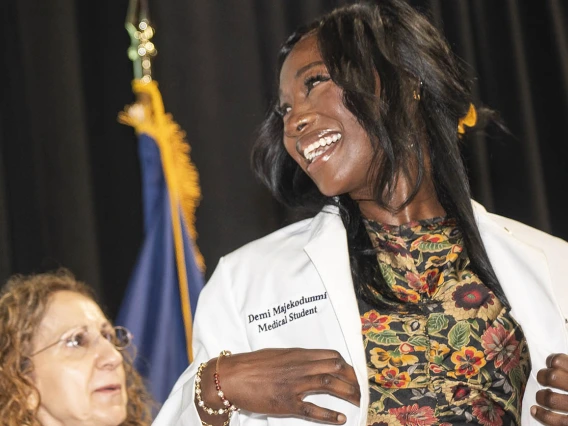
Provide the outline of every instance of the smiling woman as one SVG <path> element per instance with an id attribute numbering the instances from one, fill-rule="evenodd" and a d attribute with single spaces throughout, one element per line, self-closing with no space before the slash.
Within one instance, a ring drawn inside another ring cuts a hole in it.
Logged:
<path id="1" fill-rule="evenodd" d="M 64 269 L 57 272 L 28 276 L 15 276 L 9 280 L 0 297 L 0 399 L 0 416 L 2 425 L 10 426 L 23 425 L 36 426 L 81 424 L 95 426 L 150 425 L 150 399 L 138 375 L 132 366 L 126 348 L 130 345 L 131 334 L 123 327 L 113 327 L 94 300 L 92 291 Z"/>
<path id="2" fill-rule="evenodd" d="M 162 426 L 183 425 L 300 426 L 320 423 L 365 426 L 405 425 L 444 426 L 463 424 L 490 426 L 567 424 L 568 400 L 568 336 L 564 318 L 568 318 L 568 285 L 564 266 L 568 251 L 568 243 L 509 219 L 491 214 L 472 200 L 459 144 L 467 129 L 491 120 L 493 111 L 472 106 L 471 84 L 443 37 L 427 20 L 404 0 L 383 0 L 368 4 L 357 4 L 337 9 L 291 35 L 280 50 L 278 66 L 278 94 L 262 126 L 252 155 L 255 171 L 277 199 L 290 208 L 300 208 L 314 217 L 291 225 L 247 245 L 223 258 L 200 297 L 194 324 L 194 362 L 180 378 L 154 424 Z M 253 315 L 266 311 L 264 318 Z"/>

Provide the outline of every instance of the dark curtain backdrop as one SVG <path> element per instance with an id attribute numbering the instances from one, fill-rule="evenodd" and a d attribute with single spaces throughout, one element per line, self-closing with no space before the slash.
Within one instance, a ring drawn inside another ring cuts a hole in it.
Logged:
<path id="1" fill-rule="evenodd" d="M 2 2 L 0 7 L 3 39 L 0 138 L 0 278 L 3 282 L 11 273 L 30 273 L 65 265 L 96 288 L 111 316 L 115 314 L 142 240 L 141 190 L 135 137 L 130 129 L 116 123 L 116 113 L 133 99 L 130 89 L 131 67 L 125 53 L 130 42 L 123 26 L 128 1 L 19 0 Z M 255 180 L 249 168 L 249 149 L 274 87 L 273 69 L 278 46 L 294 28 L 345 2 L 329 0 L 150 0 L 150 10 L 157 32 L 155 39 L 159 52 L 155 65 L 155 77 L 160 83 L 166 106 L 186 131 L 201 178 L 203 199 L 197 215 L 198 243 L 206 259 L 209 275 L 222 255 L 287 223 L 288 215 Z M 475 99 L 498 110 L 513 135 L 503 136 L 493 131 L 465 140 L 464 151 L 475 197 L 493 211 L 568 239 L 566 198 L 568 182 L 568 146 L 565 129 L 568 120 L 568 51 L 566 31 L 568 4 L 561 0 L 416 0 L 411 3 L 430 15 L 460 57 L 470 65 L 468 69 L 475 81 Z"/>

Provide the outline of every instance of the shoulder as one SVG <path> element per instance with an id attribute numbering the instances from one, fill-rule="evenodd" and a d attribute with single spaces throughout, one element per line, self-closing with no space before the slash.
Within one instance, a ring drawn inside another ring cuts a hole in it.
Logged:
<path id="1" fill-rule="evenodd" d="M 265 292 L 271 287 L 304 279 L 307 272 L 312 268 L 310 258 L 305 249 L 316 235 L 331 229 L 341 228 L 342 223 L 336 210 L 326 207 L 315 216 L 289 225 L 261 238 L 249 243 L 221 258 L 218 265 L 206 286 L 210 288 L 224 287 L 227 291 L 242 294 L 245 288 L 253 292 Z"/>
<path id="2" fill-rule="evenodd" d="M 278 294 L 286 295 L 290 291 L 297 286 L 304 286 L 307 279 L 313 279 L 312 274 L 316 273 L 309 257 L 304 249 L 321 226 L 326 226 L 327 221 L 324 211 L 312 218 L 289 225 L 259 239 L 249 243 L 221 258 L 216 268 L 200 296 L 200 304 L 207 303 L 212 299 L 218 300 L 221 294 L 224 301 L 230 301 L 231 306 L 240 311 L 246 311 L 251 304 L 258 304 L 262 301 L 272 302 Z"/>
<path id="3" fill-rule="evenodd" d="M 537 298 L 539 294 L 544 295 L 539 302 L 542 306 L 550 306 L 559 308 L 564 318 L 568 318 L 568 286 L 565 270 L 566 259 L 568 255 L 568 243 L 561 239 L 512 219 L 487 212 L 482 206 L 474 202 L 473 206 L 479 230 L 490 260 L 507 295 L 510 300 L 519 300 L 525 298 L 518 292 L 519 282 L 523 282 L 527 285 L 533 283 L 532 288 L 535 292 L 526 292 Z M 526 315 L 526 309 L 536 309 L 536 305 L 532 303 L 535 299 L 519 303 Z"/>
<path id="4" fill-rule="evenodd" d="M 295 263 L 304 262 L 307 258 L 303 249 L 309 241 L 318 215 L 313 218 L 306 219 L 292 224 L 275 231 L 259 239 L 253 241 L 222 257 L 206 287 L 210 287 L 210 283 L 216 285 L 218 281 L 222 281 L 231 287 L 236 286 L 254 286 L 256 281 L 263 279 L 270 275 L 284 274 Z"/>
<path id="5" fill-rule="evenodd" d="M 546 253 L 564 254 L 568 255 L 568 243 L 562 239 L 549 234 L 545 232 L 512 219 L 492 213 L 487 212 L 484 207 L 474 201 L 474 209 L 479 228 L 481 232 L 497 233 L 503 231 L 510 236 Z"/>
<path id="6" fill-rule="evenodd" d="M 249 259 L 253 259 L 257 263 L 284 260 L 289 261 L 289 257 L 296 253 L 303 252 L 304 247 L 308 244 L 315 234 L 323 228 L 326 229 L 330 221 L 335 221 L 340 220 L 336 207 L 327 206 L 313 217 L 291 224 L 261 238 L 251 242 L 228 254 L 223 258 L 225 263 L 230 264 L 235 264 L 240 263 Z"/>

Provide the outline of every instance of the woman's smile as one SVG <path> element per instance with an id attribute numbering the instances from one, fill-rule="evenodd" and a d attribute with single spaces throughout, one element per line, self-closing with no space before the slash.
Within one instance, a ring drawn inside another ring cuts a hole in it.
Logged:
<path id="1" fill-rule="evenodd" d="M 307 171 L 313 170 L 312 164 L 316 163 L 320 160 L 327 161 L 332 152 L 339 143 L 343 135 L 338 131 L 328 129 L 323 130 L 315 130 L 299 138 L 296 143 L 296 149 L 300 155 L 302 155 L 308 164 Z"/>

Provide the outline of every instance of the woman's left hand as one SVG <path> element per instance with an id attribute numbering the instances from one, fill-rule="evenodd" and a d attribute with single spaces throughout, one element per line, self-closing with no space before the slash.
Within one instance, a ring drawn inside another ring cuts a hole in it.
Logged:
<path id="1" fill-rule="evenodd" d="M 550 389 L 546 389 L 537 391 L 536 400 L 539 405 L 531 407 L 531 414 L 538 420 L 545 425 L 554 426 L 564 426 L 568 425 L 568 395 L 557 393 Z M 537 379 L 540 384 L 547 387 L 562 390 L 568 392 L 568 354 L 551 354 L 546 361 L 547 368 L 540 370 L 537 374 Z"/>

